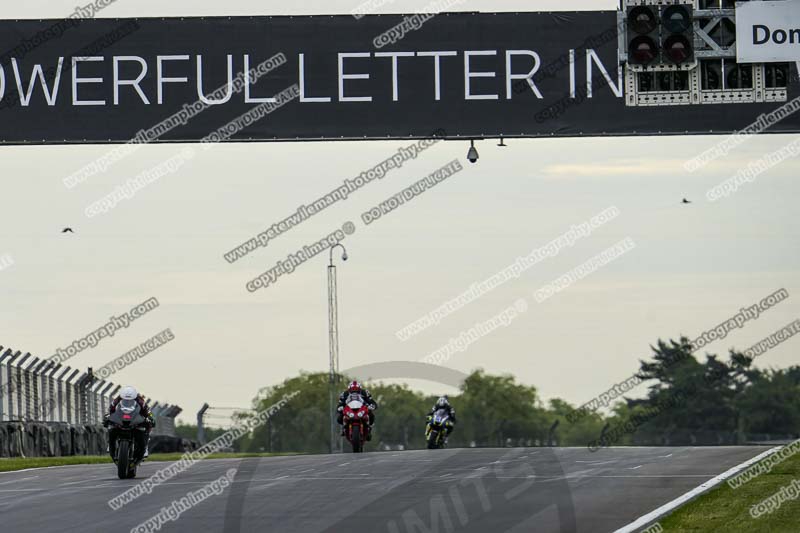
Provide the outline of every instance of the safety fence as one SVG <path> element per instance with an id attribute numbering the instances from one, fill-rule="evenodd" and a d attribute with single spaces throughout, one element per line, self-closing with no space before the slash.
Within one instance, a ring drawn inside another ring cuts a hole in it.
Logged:
<path id="1" fill-rule="evenodd" d="M 100 425 L 109 404 L 122 387 L 97 377 L 90 368 L 85 372 L 50 360 L 38 358 L 29 353 L 16 352 L 0 345 L 0 421 L 49 422 L 62 422 L 79 425 Z M 151 408 L 157 419 L 157 426 L 162 428 L 161 433 L 174 435 L 174 418 L 182 411 L 179 407 L 167 404 L 161 405 L 157 402 L 151 402 Z"/>
<path id="2" fill-rule="evenodd" d="M 22 353 L 0 345 L 0 457 L 79 455 L 103 455 L 106 451 L 107 432 L 100 425 L 110 403 L 122 387 L 97 377 L 90 368 L 84 372 L 51 360 L 38 358 L 29 353 Z M 150 401 L 150 406 L 156 420 L 156 426 L 151 441 L 167 451 L 180 451 L 195 444 L 182 442 L 175 433 L 175 417 L 182 411 L 179 406 Z"/>

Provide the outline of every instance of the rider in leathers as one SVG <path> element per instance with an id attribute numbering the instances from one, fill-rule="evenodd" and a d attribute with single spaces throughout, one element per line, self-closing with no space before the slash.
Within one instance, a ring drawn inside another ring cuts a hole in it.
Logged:
<path id="1" fill-rule="evenodd" d="M 358 381 L 352 381 L 349 385 L 347 390 L 343 391 L 340 395 L 337 410 L 337 420 L 338 424 L 342 425 L 342 436 L 346 433 L 343 423 L 343 411 L 348 398 L 352 394 L 356 394 L 360 395 L 363 401 L 369 407 L 369 424 L 370 430 L 367 434 L 367 440 L 371 440 L 371 429 L 374 423 L 375 417 L 373 412 L 378 406 L 368 390 L 364 389 Z"/>

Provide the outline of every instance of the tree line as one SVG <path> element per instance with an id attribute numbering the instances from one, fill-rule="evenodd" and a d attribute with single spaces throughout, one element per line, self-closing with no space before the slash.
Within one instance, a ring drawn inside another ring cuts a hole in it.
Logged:
<path id="1" fill-rule="evenodd" d="M 535 387 L 519 383 L 511 375 L 493 375 L 476 369 L 462 383 L 457 394 L 448 395 L 455 408 L 458 422 L 450 440 L 450 447 L 565 446 L 587 446 L 594 448 L 617 445 L 719 445 L 796 438 L 800 433 L 800 365 L 778 370 L 753 368 L 753 359 L 733 349 L 725 359 L 708 353 L 702 362 L 692 355 L 694 349 L 687 338 L 657 342 L 649 360 L 640 361 L 639 377 L 645 380 L 646 394 L 619 400 L 607 413 L 594 412 L 569 423 L 567 416 L 578 407 L 558 398 L 543 401 Z M 235 451 L 326 453 L 329 449 L 329 426 L 332 391 L 334 408 L 339 394 L 351 377 L 343 375 L 334 392 L 327 373 L 303 373 L 279 384 L 261 389 L 253 401 L 253 410 L 265 410 L 295 390 L 300 393 L 262 425 L 235 443 Z M 370 449 L 424 449 L 425 418 L 438 397 L 410 389 L 407 385 L 379 383 L 365 383 L 379 405 Z M 179 429 L 181 436 L 196 438 L 196 426 L 181 425 Z M 207 430 L 209 441 L 223 430 Z M 239 417 L 251 416 L 240 412 Z"/>

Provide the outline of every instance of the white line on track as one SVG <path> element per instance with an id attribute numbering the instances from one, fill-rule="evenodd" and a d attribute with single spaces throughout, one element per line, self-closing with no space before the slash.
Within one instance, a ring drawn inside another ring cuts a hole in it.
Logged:
<path id="1" fill-rule="evenodd" d="M 286 480 L 290 476 L 281 476 L 283 477 L 276 478 L 272 481 L 268 482 L 269 483 L 259 485 L 254 487 L 251 487 L 247 490 L 258 491 L 266 489 L 271 488 L 277 485 L 280 485 L 282 481 Z"/>
<path id="2" fill-rule="evenodd" d="M 41 467 L 35 467 L 17 470 L 13 470 L 4 472 L 0 472 L 0 476 L 4 475 L 21 473 L 28 472 L 48 470 L 63 469 L 77 469 L 82 467 L 83 471 L 89 468 L 107 466 L 107 464 L 75 464 L 73 465 L 64 465 Z"/>
<path id="3" fill-rule="evenodd" d="M 19 479 L 4 482 L 0 483 L 0 485 L 3 485 L 15 483 L 23 481 L 35 479 L 39 477 L 40 476 L 30 476 L 32 477 L 27 477 Z"/>
<path id="4" fill-rule="evenodd" d="M 60 486 L 66 486 L 85 483 L 91 482 L 95 482 L 99 480 L 107 478 L 109 476 L 102 476 L 104 477 L 93 478 L 89 478 L 78 481 L 69 482 L 61 483 Z"/>
<path id="5" fill-rule="evenodd" d="M 614 533 L 631 533 L 651 523 L 685 503 L 695 498 L 755 463 L 777 451 L 782 448 L 778 446 L 764 452 L 753 458 L 738 465 L 698 486 L 694 489 L 675 499 L 667 503 L 621 528 L 617 529 Z"/>
<path id="6" fill-rule="evenodd" d="M 586 478 L 703 478 L 707 479 L 714 474 L 658 474 L 652 475 L 640 474 L 638 475 L 605 475 L 583 476 L 576 476 L 575 479 Z M 571 479 L 573 477 L 567 476 Z"/>

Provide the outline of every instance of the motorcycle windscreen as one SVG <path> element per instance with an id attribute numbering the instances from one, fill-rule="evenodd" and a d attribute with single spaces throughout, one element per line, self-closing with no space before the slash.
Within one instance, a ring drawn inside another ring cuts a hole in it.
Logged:
<path id="1" fill-rule="evenodd" d="M 119 418 L 115 418 L 117 423 L 122 422 L 123 425 L 127 426 L 136 427 L 144 422 L 144 418 L 141 414 L 141 408 L 136 400 L 124 399 L 120 401 L 116 414 L 119 414 Z"/>

